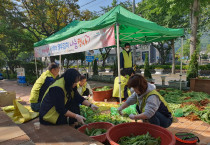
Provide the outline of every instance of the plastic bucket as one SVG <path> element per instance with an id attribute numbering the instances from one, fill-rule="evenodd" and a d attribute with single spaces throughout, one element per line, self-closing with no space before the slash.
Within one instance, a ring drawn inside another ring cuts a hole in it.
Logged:
<path id="1" fill-rule="evenodd" d="M 91 129 L 93 128 L 98 129 L 107 129 L 107 130 L 115 125 L 111 124 L 113 123 L 103 122 L 94 122 L 96 123 L 91 123 L 83 126 L 77 129 L 81 132 L 84 133 L 85 133 L 86 128 Z M 92 138 L 102 143 L 104 143 L 106 140 L 106 133 L 96 136 L 89 136 Z"/>
<path id="2" fill-rule="evenodd" d="M 147 123 L 139 123 L 133 122 L 131 123 L 126 123 L 120 124 L 110 128 L 107 133 L 107 138 L 110 144 L 113 145 L 118 145 L 118 143 L 117 143 L 121 137 L 135 135 L 135 136 L 138 135 L 146 134 L 148 131 L 151 135 L 151 136 L 156 138 L 159 137 L 161 138 L 161 145 L 175 145 L 176 140 L 173 134 L 166 129 L 159 126 L 154 125 Z"/>
<path id="3" fill-rule="evenodd" d="M 93 90 L 93 100 L 96 101 L 104 101 L 106 98 L 107 100 L 111 98 L 112 96 L 113 89 L 110 89 L 106 91 L 94 91 L 98 88 L 102 88 L 103 87 L 99 87 L 91 89 Z"/>
<path id="4" fill-rule="evenodd" d="M 196 136 L 190 138 L 185 140 L 182 139 L 182 137 L 184 137 L 191 136 L 186 134 L 190 134 L 186 132 L 179 132 L 175 134 L 176 141 L 176 145 L 196 145 L 197 142 L 200 142 L 199 138 Z M 189 133 L 192 135 L 195 135 L 191 133 Z"/>

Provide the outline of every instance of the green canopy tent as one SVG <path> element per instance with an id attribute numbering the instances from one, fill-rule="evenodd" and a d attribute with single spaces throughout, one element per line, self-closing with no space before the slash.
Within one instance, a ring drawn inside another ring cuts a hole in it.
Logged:
<path id="1" fill-rule="evenodd" d="M 120 62 L 119 59 L 120 53 L 119 49 L 120 45 L 124 45 L 126 43 L 130 43 L 131 45 L 140 44 L 146 44 L 152 42 L 158 42 L 158 41 L 174 39 L 178 37 L 183 36 L 185 30 L 181 29 L 173 29 L 167 28 L 160 26 L 155 23 L 145 19 L 131 12 L 120 6 L 117 6 L 111 10 L 100 17 L 96 19 L 88 21 L 74 21 L 59 31 L 49 37 L 34 44 L 35 49 L 43 48 L 41 46 L 49 46 L 53 43 L 61 42 L 69 38 L 72 38 L 81 34 L 93 31 L 102 29 L 108 27 L 115 26 L 115 39 L 117 44 L 107 46 L 110 47 L 117 47 L 118 69 L 118 76 L 120 76 Z M 97 49 L 91 47 L 87 50 Z M 53 55 L 61 55 L 57 53 Z M 119 84 L 120 82 L 120 77 L 119 78 Z M 75 53 L 74 51 L 70 53 Z M 37 57 L 39 56 L 34 56 Z"/>

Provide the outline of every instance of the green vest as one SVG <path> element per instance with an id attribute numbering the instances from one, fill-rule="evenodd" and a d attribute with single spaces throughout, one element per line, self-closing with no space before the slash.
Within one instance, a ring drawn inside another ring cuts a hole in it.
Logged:
<path id="1" fill-rule="evenodd" d="M 167 103 L 164 99 L 160 94 L 158 94 L 160 93 L 155 90 L 154 90 L 150 92 L 144 96 L 143 95 L 143 99 L 140 107 L 140 112 L 144 112 L 145 111 L 146 101 L 149 96 L 153 95 L 157 95 L 159 97 L 160 101 L 162 101 L 165 106 L 166 106 L 168 110 L 171 114 L 172 116 L 172 112 Z M 140 103 L 138 102 L 137 102 L 138 104 Z"/>
<path id="2" fill-rule="evenodd" d="M 132 55 L 130 51 L 128 56 L 128 54 L 124 49 L 122 52 L 124 60 L 124 68 L 132 68 Z"/>
<path id="3" fill-rule="evenodd" d="M 38 78 L 33 86 L 32 91 L 31 89 L 30 100 L 29 98 L 30 103 L 38 103 L 39 95 L 40 90 L 45 81 L 47 77 L 53 77 L 55 79 L 54 75 L 48 70 L 44 72 L 43 72 L 41 76 Z"/>
<path id="4" fill-rule="evenodd" d="M 43 116 L 43 120 L 49 122 L 53 124 L 56 124 L 58 118 L 60 114 L 57 112 L 55 106 L 54 106 Z M 67 97 L 67 93 L 65 89 L 65 83 L 64 78 L 61 78 L 59 79 L 52 84 L 47 90 L 45 93 L 45 95 L 43 97 L 42 102 L 43 100 L 48 92 L 49 92 L 49 89 L 53 87 L 58 87 L 62 88 L 63 91 L 65 95 L 65 100 L 64 104 L 66 104 L 68 99 Z M 73 90 L 71 95 L 73 96 Z"/>
<path id="5" fill-rule="evenodd" d="M 114 82 L 113 97 L 119 97 L 119 79 L 120 78 L 116 77 Z M 120 76 L 121 80 L 121 98 L 124 98 L 124 89 L 127 84 L 128 80 L 129 79 L 123 76 Z M 131 94 L 131 93 L 129 89 L 127 89 L 128 95 L 129 97 Z"/>
<path id="6" fill-rule="evenodd" d="M 87 81 L 82 87 L 82 94 L 79 95 L 83 95 L 83 94 L 86 90 Z M 77 87 L 77 89 L 81 87 L 78 82 Z"/>

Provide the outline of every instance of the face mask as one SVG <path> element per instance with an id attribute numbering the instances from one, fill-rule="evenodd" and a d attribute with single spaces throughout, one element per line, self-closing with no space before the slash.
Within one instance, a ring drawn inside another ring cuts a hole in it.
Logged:
<path id="1" fill-rule="evenodd" d="M 126 51 L 129 51 L 129 48 L 125 48 Z"/>

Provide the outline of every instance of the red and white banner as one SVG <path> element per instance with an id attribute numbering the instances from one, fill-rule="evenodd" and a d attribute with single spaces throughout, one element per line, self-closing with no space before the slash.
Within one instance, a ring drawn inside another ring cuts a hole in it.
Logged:
<path id="1" fill-rule="evenodd" d="M 109 27 L 94 31 L 87 32 L 61 41 L 49 44 L 34 48 L 35 53 L 35 57 L 43 57 L 60 55 L 86 51 L 91 50 L 107 47 L 115 45 L 115 40 L 114 25 L 110 27 Z"/>

